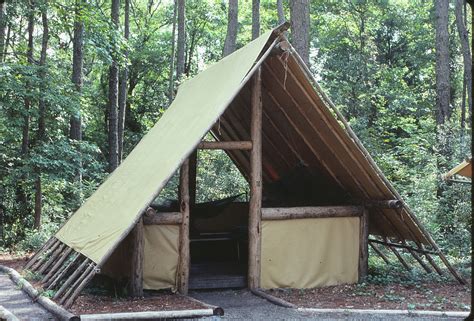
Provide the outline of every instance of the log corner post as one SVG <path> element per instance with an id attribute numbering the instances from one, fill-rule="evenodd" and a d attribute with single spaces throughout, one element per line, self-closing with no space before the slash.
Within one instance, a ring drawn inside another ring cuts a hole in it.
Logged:
<path id="1" fill-rule="evenodd" d="M 260 288 L 261 260 L 261 218 L 262 196 L 262 109 L 261 86 L 261 66 L 256 71 L 252 79 L 251 116 L 251 133 L 252 147 L 250 155 L 251 170 L 250 177 L 250 191 L 249 214 L 249 234 L 248 285 L 249 289 L 255 289 Z"/>
<path id="2" fill-rule="evenodd" d="M 190 204 L 189 203 L 190 199 L 189 186 L 190 188 L 189 179 L 189 159 L 187 159 L 181 167 L 180 174 L 180 183 L 179 187 L 180 191 L 180 211 L 182 214 L 182 222 L 180 227 L 179 240 L 178 286 L 179 293 L 187 296 L 189 284 L 190 257 L 189 236 Z"/>
<path id="3" fill-rule="evenodd" d="M 359 259 L 358 278 L 359 283 L 367 276 L 368 272 L 368 247 L 369 225 L 369 213 L 368 208 L 364 207 L 362 215 L 360 218 L 359 241 Z"/>
<path id="4" fill-rule="evenodd" d="M 144 235 L 143 218 L 140 218 L 132 231 L 132 254 L 131 261 L 130 284 L 130 296 L 135 297 L 143 297 L 143 269 L 144 247 Z"/>

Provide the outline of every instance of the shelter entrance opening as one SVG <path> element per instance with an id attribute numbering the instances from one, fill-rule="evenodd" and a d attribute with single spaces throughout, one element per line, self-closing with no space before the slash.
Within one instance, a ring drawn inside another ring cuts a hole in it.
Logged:
<path id="1" fill-rule="evenodd" d="M 241 288 L 247 286 L 248 240 L 248 184 L 224 151 L 220 150 L 200 150 L 197 156 L 196 192 L 194 196 L 192 184 L 190 190 L 190 224 L 189 229 L 190 263 L 189 289 L 213 288 Z M 196 201 L 192 203 L 194 197 Z"/>

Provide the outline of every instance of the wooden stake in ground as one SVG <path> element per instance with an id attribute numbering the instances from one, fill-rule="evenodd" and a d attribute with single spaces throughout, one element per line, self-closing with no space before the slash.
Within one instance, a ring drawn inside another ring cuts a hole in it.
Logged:
<path id="1" fill-rule="evenodd" d="M 131 260 L 130 283 L 130 296 L 135 297 L 139 297 L 143 296 L 143 268 L 144 246 L 144 235 L 143 218 L 140 218 L 132 231 L 132 255 Z"/>
<path id="2" fill-rule="evenodd" d="M 261 216 L 262 194 L 262 109 L 261 86 L 261 67 L 256 70 L 252 82 L 251 113 L 251 134 L 252 146 L 250 164 L 251 162 L 250 185 L 249 220 L 249 243 L 248 276 L 248 285 L 250 289 L 256 289 L 260 287 L 261 233 Z"/>
<path id="3" fill-rule="evenodd" d="M 182 214 L 182 221 L 179 238 L 179 264 L 178 269 L 179 273 L 178 278 L 178 291 L 182 294 L 187 295 L 189 282 L 189 267 L 190 263 L 189 242 L 189 219 L 190 215 L 189 198 L 189 160 L 186 160 L 181 167 L 180 174 L 180 210 Z"/>

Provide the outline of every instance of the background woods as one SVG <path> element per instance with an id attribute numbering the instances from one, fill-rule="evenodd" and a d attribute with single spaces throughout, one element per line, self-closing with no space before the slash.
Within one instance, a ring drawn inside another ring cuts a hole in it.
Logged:
<path id="1" fill-rule="evenodd" d="M 230 0 L 188 1 L 142 0 L 0 0 L 0 199 L 2 235 L 0 247 L 28 250 L 40 245 L 122 161 L 142 136 L 151 128 L 171 102 L 180 83 L 286 19 L 291 21 L 290 40 L 387 175 L 448 254 L 462 261 L 469 254 L 470 208 L 470 187 L 466 185 L 446 185 L 439 176 L 471 153 L 472 97 L 471 10 L 463 0 L 403 1 L 348 0 L 342 1 Z M 204 151 L 198 154 L 198 202 L 247 192 L 247 183 L 223 153 Z M 176 197 L 177 178 L 173 178 L 161 197 Z"/>

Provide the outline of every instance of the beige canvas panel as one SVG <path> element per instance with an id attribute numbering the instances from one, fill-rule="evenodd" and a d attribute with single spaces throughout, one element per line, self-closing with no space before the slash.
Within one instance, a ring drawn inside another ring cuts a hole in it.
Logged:
<path id="1" fill-rule="evenodd" d="M 170 289 L 175 290 L 176 286 L 177 269 L 179 257 L 179 226 L 173 225 L 144 225 L 144 251 L 143 274 L 143 288 L 155 290 L 166 289 Z"/>
<path id="2" fill-rule="evenodd" d="M 124 161 L 56 234 L 57 239 L 99 264 L 131 228 L 139 216 L 163 187 L 167 181 L 227 107 L 229 101 L 236 93 L 242 81 L 251 68 L 272 33 L 270 31 L 213 65 L 181 85 L 176 98 L 154 127 L 144 137 Z"/>
<path id="3" fill-rule="evenodd" d="M 351 217 L 347 218 L 328 218 L 262 221 L 262 237 L 261 284 L 262 288 L 309 288 L 333 285 L 354 283 L 358 281 L 359 231 L 359 217 Z"/>

